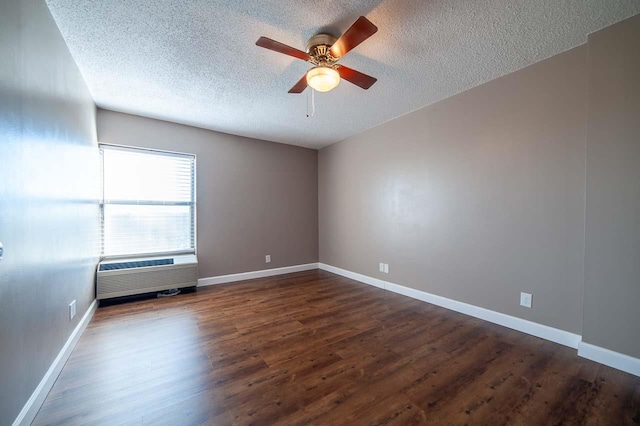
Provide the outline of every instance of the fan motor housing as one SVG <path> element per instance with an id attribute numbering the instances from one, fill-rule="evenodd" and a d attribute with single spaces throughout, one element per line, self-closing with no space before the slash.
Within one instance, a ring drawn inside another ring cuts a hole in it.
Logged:
<path id="1" fill-rule="evenodd" d="M 328 50 L 335 42 L 338 39 L 328 34 L 320 33 L 310 38 L 306 44 L 306 48 L 308 53 L 314 56 L 328 56 Z"/>

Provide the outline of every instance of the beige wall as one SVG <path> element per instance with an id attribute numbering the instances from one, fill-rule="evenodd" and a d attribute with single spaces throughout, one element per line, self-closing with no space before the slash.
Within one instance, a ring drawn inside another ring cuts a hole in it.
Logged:
<path id="1" fill-rule="evenodd" d="M 585 130 L 586 46 L 574 49 L 382 125 L 321 150 L 319 160 L 320 232 L 320 261 L 349 270 L 576 333 L 581 333 L 582 306 L 584 223 L 584 150 Z M 533 293 L 533 310 L 519 306 L 520 291 Z M 378 273 L 379 261 L 390 264 L 390 274 Z"/>
<path id="2" fill-rule="evenodd" d="M 197 157 L 197 245 L 200 277 L 209 277 L 242 272 L 317 262 L 318 250 L 317 151 L 309 149 L 235 136 L 187 126 L 104 110 L 98 110 L 98 137 L 100 142 L 194 153 Z M 270 254 L 273 262 L 265 264 L 265 254 Z"/>
<path id="3" fill-rule="evenodd" d="M 589 92 L 588 111 L 586 223 L 586 254 L 583 341 L 640 358 L 640 15 L 589 36 Z"/>
<path id="4" fill-rule="evenodd" d="M 12 423 L 54 360 L 94 298 L 94 273 L 99 254 L 99 212 L 98 203 L 99 183 L 94 102 L 43 0 L 17 0 L 0 2 L 0 204 L 0 240 L 4 244 L 5 254 L 0 263 L 0 424 L 8 425 Z M 68 318 L 68 303 L 77 299 L 77 316 L 71 322 Z"/>
<path id="5" fill-rule="evenodd" d="M 640 358 L 640 185 L 640 15 L 590 35 L 589 43 L 382 125 L 321 150 L 319 158 L 320 261 L 335 266 L 583 335 L 584 342 Z M 518 297 L 521 291 L 533 293 L 533 309 L 520 308 Z M 389 275 L 378 272 L 378 262 L 390 263 Z"/>

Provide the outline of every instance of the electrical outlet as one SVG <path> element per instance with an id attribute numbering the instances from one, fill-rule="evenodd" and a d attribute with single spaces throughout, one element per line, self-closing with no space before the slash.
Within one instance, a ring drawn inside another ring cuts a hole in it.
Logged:
<path id="1" fill-rule="evenodd" d="M 76 300 L 73 300 L 69 305 L 69 320 L 71 320 L 75 317 L 76 313 Z"/>
<path id="2" fill-rule="evenodd" d="M 384 273 L 387 273 L 388 275 L 389 271 L 389 265 L 385 263 L 384 266 Z"/>
<path id="3" fill-rule="evenodd" d="M 521 292 L 520 301 L 520 305 L 529 308 L 533 307 L 532 306 L 532 294 Z"/>
<path id="4" fill-rule="evenodd" d="M 384 263 L 379 263 L 379 270 L 380 272 L 384 272 Z"/>
<path id="5" fill-rule="evenodd" d="M 265 261 L 266 263 L 270 263 L 271 261 L 271 257 L 270 255 L 266 255 L 265 257 Z"/>

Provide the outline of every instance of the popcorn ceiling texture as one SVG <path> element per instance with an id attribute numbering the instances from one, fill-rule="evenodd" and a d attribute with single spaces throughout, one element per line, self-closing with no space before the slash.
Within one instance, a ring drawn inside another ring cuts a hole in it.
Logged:
<path id="1" fill-rule="evenodd" d="M 584 43 L 588 34 L 640 12 L 640 0 L 488 0 L 462 1 L 376 0 L 293 1 L 271 0 L 118 0 L 100 1 L 78 0 L 46 0 L 48 5 L 99 107 L 250 137 L 314 148 L 319 148 Z M 316 94 L 316 115 L 307 119 L 307 91 L 300 95 L 286 93 L 310 67 L 303 61 L 257 47 L 254 42 L 262 35 L 303 50 L 308 38 L 321 31 L 338 36 L 362 14 L 380 28 L 377 33 L 343 58 L 341 63 L 379 79 L 368 92 L 344 81 L 333 91 Z"/>

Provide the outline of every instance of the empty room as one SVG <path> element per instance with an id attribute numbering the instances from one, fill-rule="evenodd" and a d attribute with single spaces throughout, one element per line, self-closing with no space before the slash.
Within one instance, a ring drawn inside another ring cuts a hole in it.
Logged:
<path id="1" fill-rule="evenodd" d="M 0 11 L 0 425 L 640 425 L 640 3 L 636 0 L 325 1 L 303 2 L 239 0 L 1 0 Z"/>

